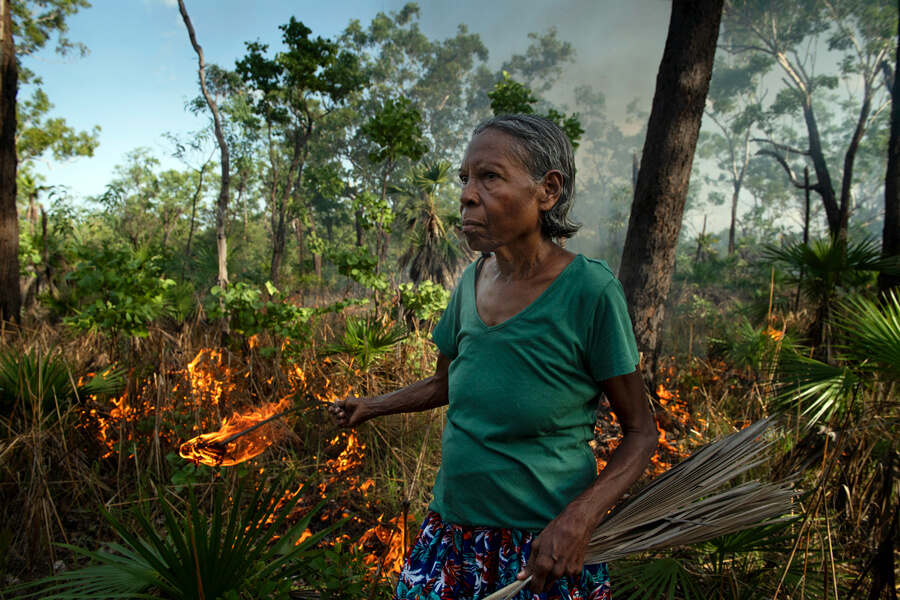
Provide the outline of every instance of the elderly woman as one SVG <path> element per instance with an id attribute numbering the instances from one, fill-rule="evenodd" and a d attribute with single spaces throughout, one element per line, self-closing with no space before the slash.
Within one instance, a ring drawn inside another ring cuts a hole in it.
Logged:
<path id="1" fill-rule="evenodd" d="M 460 167 L 462 228 L 469 246 L 484 255 L 465 271 L 432 337 L 439 351 L 435 376 L 378 398 L 348 398 L 329 408 L 338 424 L 349 428 L 381 415 L 430 409 L 450 404 L 442 440 L 442 462 L 428 514 L 401 573 L 395 598 L 479 600 L 516 580 L 532 576 L 531 584 L 518 597 L 609 599 L 610 587 L 606 565 L 583 566 L 587 543 L 601 519 L 643 472 L 658 441 L 637 365 L 639 359 L 621 287 L 605 263 L 570 253 L 553 240 L 571 237 L 578 228 L 568 217 L 574 191 L 574 156 L 567 136 L 550 120 L 530 115 L 501 115 L 478 125 Z M 600 475 L 590 446 L 597 402 L 604 393 L 624 432 L 620 443 Z"/>

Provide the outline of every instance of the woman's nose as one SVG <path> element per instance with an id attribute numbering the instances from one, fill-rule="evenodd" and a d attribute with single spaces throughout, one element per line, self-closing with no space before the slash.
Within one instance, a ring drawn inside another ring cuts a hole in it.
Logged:
<path id="1" fill-rule="evenodd" d="M 460 202 L 461 206 L 471 206 L 477 204 L 479 200 L 477 194 L 471 181 L 468 181 L 463 187 L 460 197 Z"/>

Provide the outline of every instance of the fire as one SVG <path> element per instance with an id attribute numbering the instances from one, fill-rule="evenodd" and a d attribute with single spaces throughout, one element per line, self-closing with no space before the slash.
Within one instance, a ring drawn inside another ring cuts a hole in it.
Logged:
<path id="1" fill-rule="evenodd" d="M 374 572 L 380 567 L 382 572 L 398 572 L 402 569 L 408 545 L 410 528 L 416 526 L 413 516 L 407 514 L 405 522 L 402 514 L 385 522 L 383 514 L 378 520 L 378 524 L 364 533 L 357 543 L 358 547 L 364 550 L 375 550 L 366 557 L 365 561 Z M 377 547 L 384 547 L 381 551 L 377 551 Z"/>
<path id="2" fill-rule="evenodd" d="M 187 372 L 193 391 L 201 398 L 201 404 L 218 405 L 223 395 L 233 390 L 235 386 L 230 380 L 231 370 L 227 367 L 222 365 L 222 355 L 219 350 L 202 348 L 195 357 L 187 366 Z"/>
<path id="3" fill-rule="evenodd" d="M 231 417 L 224 420 L 222 426 L 218 431 L 201 435 L 186 442 L 179 448 L 179 453 L 183 458 L 211 466 L 231 466 L 250 459 L 260 454 L 279 438 L 281 433 L 278 424 L 268 421 L 289 407 L 291 395 L 276 403 L 271 403 L 245 413 L 234 412 Z M 239 436 L 240 432 L 248 432 Z"/>

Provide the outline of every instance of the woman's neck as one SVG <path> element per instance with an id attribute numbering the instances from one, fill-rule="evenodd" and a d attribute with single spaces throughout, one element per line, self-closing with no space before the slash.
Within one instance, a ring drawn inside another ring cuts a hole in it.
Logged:
<path id="1" fill-rule="evenodd" d="M 494 253 L 498 275 L 508 281 L 515 280 L 525 280 L 540 276 L 563 255 L 571 254 L 556 244 L 548 237 L 542 236 L 539 242 L 528 248 L 520 248 L 514 249 L 507 247 L 498 248 Z"/>

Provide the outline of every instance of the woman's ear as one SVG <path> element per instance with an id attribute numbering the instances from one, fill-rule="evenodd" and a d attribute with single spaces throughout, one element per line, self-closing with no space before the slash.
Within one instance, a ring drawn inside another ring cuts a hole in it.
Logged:
<path id="1" fill-rule="evenodd" d="M 559 170 L 550 170 L 545 174 L 541 183 L 544 193 L 540 203 L 540 210 L 545 212 L 553 208 L 558 201 L 562 192 L 564 181 L 563 176 Z"/>

